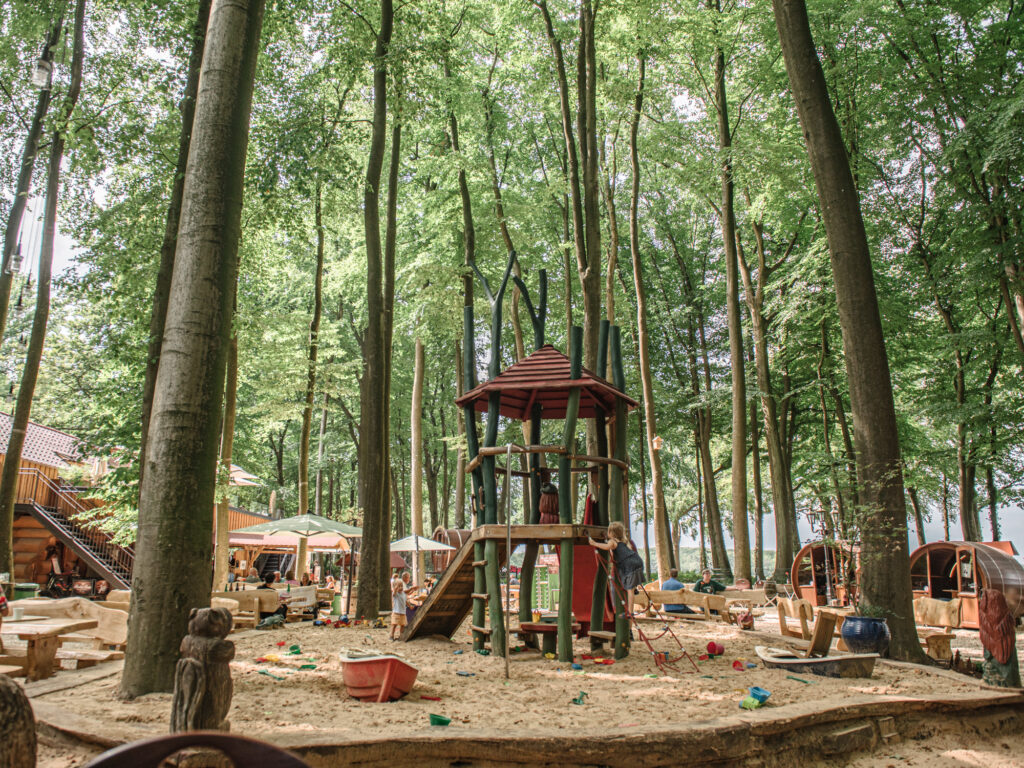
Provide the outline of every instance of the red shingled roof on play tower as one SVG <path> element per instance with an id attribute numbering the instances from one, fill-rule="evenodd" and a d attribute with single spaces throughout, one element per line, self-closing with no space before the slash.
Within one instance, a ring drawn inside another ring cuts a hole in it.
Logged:
<path id="1" fill-rule="evenodd" d="M 542 405 L 542 419 L 564 419 L 569 391 L 575 387 L 582 387 L 579 418 L 592 418 L 599 406 L 611 417 L 616 400 L 624 401 L 628 410 L 637 407 L 638 403 L 609 382 L 583 367 L 581 379 L 571 380 L 571 367 L 569 358 L 549 344 L 543 347 L 510 367 L 491 380 L 480 384 L 455 401 L 461 408 L 471 404 L 476 411 L 486 412 L 489 394 L 496 392 L 501 394 L 500 415 L 510 418 L 528 421 L 533 404 L 538 403 Z"/>

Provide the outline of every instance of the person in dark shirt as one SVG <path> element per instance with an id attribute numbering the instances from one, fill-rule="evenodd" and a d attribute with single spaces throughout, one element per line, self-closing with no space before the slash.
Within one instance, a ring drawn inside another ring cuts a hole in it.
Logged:
<path id="1" fill-rule="evenodd" d="M 694 584 L 693 590 L 697 592 L 713 595 L 725 591 L 725 586 L 718 582 L 712 579 L 712 571 L 706 568 L 702 573 L 702 579 Z"/>
<path id="2" fill-rule="evenodd" d="M 673 567 L 670 571 L 670 578 L 661 583 L 661 590 L 666 591 L 673 591 L 685 589 L 685 585 L 677 579 L 678 570 Z M 668 613 L 691 614 L 694 613 L 686 604 L 663 604 L 663 610 Z"/>

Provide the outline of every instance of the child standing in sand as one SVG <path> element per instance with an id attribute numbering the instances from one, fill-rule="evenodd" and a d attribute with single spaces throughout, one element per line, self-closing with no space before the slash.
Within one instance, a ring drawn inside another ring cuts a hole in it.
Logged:
<path id="1" fill-rule="evenodd" d="M 634 591 L 643 581 L 643 560 L 629 545 L 623 524 L 619 522 L 612 522 L 608 527 L 606 543 L 597 542 L 588 537 L 588 542 L 592 547 L 613 552 L 614 572 L 615 578 L 626 595 L 624 608 L 627 617 L 631 617 L 633 613 L 633 605 Z"/>
<path id="2" fill-rule="evenodd" d="M 399 573 L 396 572 L 392 578 L 390 584 L 392 599 L 392 610 L 389 635 L 391 640 L 397 640 L 403 628 L 407 624 L 406 613 L 406 598 L 404 584 Z"/>

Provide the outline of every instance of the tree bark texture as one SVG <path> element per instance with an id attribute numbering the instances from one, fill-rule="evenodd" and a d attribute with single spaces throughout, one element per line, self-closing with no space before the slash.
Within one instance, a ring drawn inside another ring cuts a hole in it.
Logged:
<path id="1" fill-rule="evenodd" d="M 724 51 L 718 46 L 715 61 L 715 100 L 717 112 L 719 147 L 721 154 L 721 216 L 722 236 L 726 266 L 726 291 L 727 319 L 730 351 L 732 394 L 732 431 L 731 502 L 733 523 L 734 573 L 736 578 L 751 580 L 749 530 L 747 518 L 746 411 L 745 359 L 739 299 L 739 281 L 737 260 L 733 173 L 731 153 L 732 135 L 728 114 Z M 718 0 L 708 0 L 719 15 L 722 9 Z"/>
<path id="2" fill-rule="evenodd" d="M 0 570 L 14 575 L 13 536 L 14 506 L 21 460 L 46 336 L 50 307 L 51 276 L 61 169 L 68 126 L 80 93 L 84 60 L 85 0 L 77 0 L 74 19 L 74 42 L 69 89 L 64 99 L 58 124 L 51 140 L 47 171 L 43 229 L 38 269 L 36 304 L 22 376 L 12 418 L 11 432 L 5 453 L 6 457 L 0 477 Z"/>
<path id="3" fill-rule="evenodd" d="M 638 129 L 642 110 L 646 69 L 646 54 L 642 52 L 638 57 L 639 70 L 638 81 L 630 127 L 630 157 L 632 178 L 629 217 L 630 250 L 632 262 L 637 311 L 637 343 L 643 395 L 643 404 L 646 427 L 646 448 L 650 459 L 654 522 L 654 531 L 659 580 L 667 580 L 671 564 L 671 546 L 667 524 L 660 451 L 655 449 L 654 441 L 657 431 L 647 323 L 646 293 L 643 276 L 639 240 L 640 165 L 638 147 Z M 641 488 L 641 494 L 647 494 L 646 488 Z"/>
<path id="4" fill-rule="evenodd" d="M 423 536 L 423 448 L 422 427 L 423 393 L 425 359 L 424 346 L 421 338 L 417 336 L 415 340 L 414 371 L 410 424 L 411 428 L 410 449 L 411 453 L 410 468 L 410 500 L 412 533 L 417 536 Z M 423 584 L 426 562 L 424 553 L 420 553 L 415 559 L 413 580 L 415 584 Z"/>
<path id="5" fill-rule="evenodd" d="M 232 462 L 233 442 L 237 408 L 238 360 L 238 342 L 236 333 L 232 333 L 228 351 L 223 428 L 222 428 L 220 464 L 223 475 L 229 478 Z M 215 526 L 214 569 L 213 584 L 216 589 L 221 589 L 227 582 L 230 552 L 229 529 L 229 499 L 225 488 L 225 496 L 217 502 Z"/>
<path id="6" fill-rule="evenodd" d="M 323 299 L 324 237 L 322 214 L 322 186 L 319 177 L 316 183 L 314 205 L 316 236 L 316 259 L 314 277 L 313 312 L 309 327 L 306 388 L 299 444 L 298 471 L 298 488 L 299 496 L 298 515 L 306 515 L 309 510 L 309 459 L 313 411 L 317 373 L 317 361 L 319 346 L 319 335 L 322 316 Z M 296 578 L 300 578 L 306 571 L 307 565 L 304 558 L 300 558 L 296 570 Z"/>
<path id="7" fill-rule="evenodd" d="M 182 199 L 182 205 L 159 369 L 155 383 L 146 466 L 141 489 L 129 637 L 120 692 L 128 697 L 172 689 L 179 642 L 186 633 L 189 611 L 209 604 L 212 515 L 221 424 L 221 405 L 238 270 L 238 249 L 250 111 L 264 8 L 264 0 L 215 0 L 211 10 Z"/>
<path id="8" fill-rule="evenodd" d="M 387 376 L 389 367 L 385 358 L 390 356 L 386 348 L 383 251 L 380 230 L 380 185 L 386 138 L 388 75 L 386 61 L 390 45 L 394 17 L 392 0 L 381 0 L 381 18 L 374 51 L 373 100 L 373 120 L 364 191 L 364 226 L 367 257 L 367 290 L 368 324 L 365 335 L 360 410 L 359 497 L 363 512 L 363 540 L 358 575 L 357 615 L 361 618 L 375 618 L 388 583 L 385 570 L 388 561 L 381 556 L 390 532 L 388 486 L 387 415 Z"/>
<path id="9" fill-rule="evenodd" d="M 175 255 L 184 186 L 203 56 L 212 0 L 200 0 L 193 35 L 185 90 L 181 101 L 182 125 L 176 162 L 153 296 L 142 401 L 142 427 L 140 441 L 140 485 L 145 469 L 152 404 L 162 344 Z"/>
<path id="10" fill-rule="evenodd" d="M 909 661 L 923 658 L 914 620 L 910 579 L 906 514 L 897 429 L 891 381 L 867 238 L 843 140 L 829 97 L 808 20 L 804 0 L 773 0 L 773 8 L 790 84 L 797 107 L 816 184 L 829 245 L 833 277 L 847 365 L 857 453 L 858 477 L 864 514 L 861 527 L 862 557 L 862 592 L 865 603 L 883 609 L 892 632 L 891 655 Z"/>

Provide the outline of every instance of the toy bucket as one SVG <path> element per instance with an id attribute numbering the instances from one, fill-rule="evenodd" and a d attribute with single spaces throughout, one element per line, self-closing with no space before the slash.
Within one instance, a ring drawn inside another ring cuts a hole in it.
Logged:
<path id="1" fill-rule="evenodd" d="M 763 704 L 770 696 L 770 692 L 758 686 L 749 687 L 749 692 L 750 696 L 756 699 L 759 703 Z"/>

